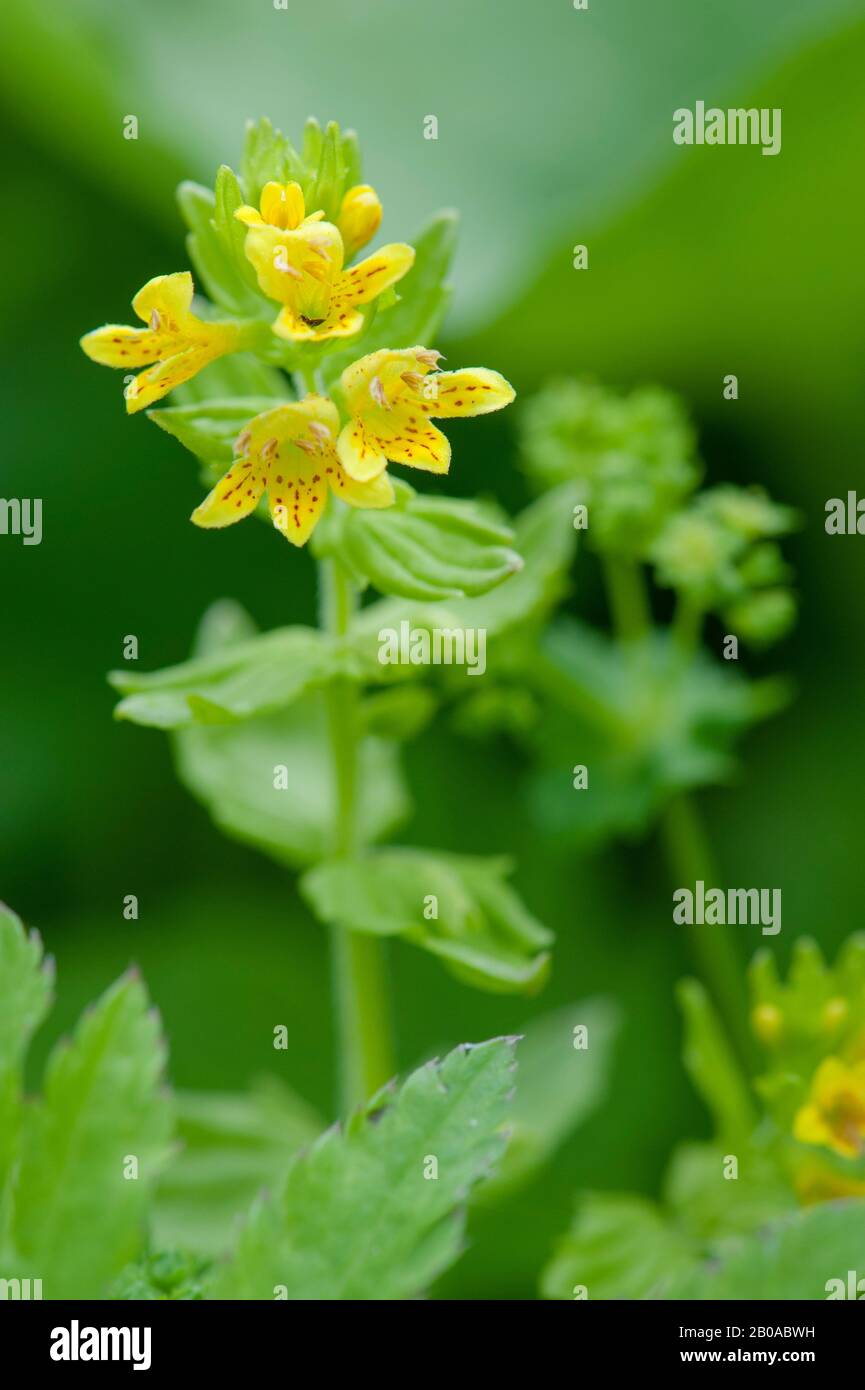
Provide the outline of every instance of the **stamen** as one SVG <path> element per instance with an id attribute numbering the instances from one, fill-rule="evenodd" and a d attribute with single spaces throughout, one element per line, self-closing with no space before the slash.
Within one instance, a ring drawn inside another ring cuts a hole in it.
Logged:
<path id="1" fill-rule="evenodd" d="M 415 355 L 419 362 L 431 367 L 435 368 L 440 360 L 446 360 L 441 352 L 435 350 L 421 349 Z"/>
<path id="2" fill-rule="evenodd" d="M 328 426 L 321 422 L 317 421 L 311 421 L 309 425 L 309 430 L 323 443 L 330 442 L 332 438 L 332 433 Z"/>
<path id="3" fill-rule="evenodd" d="M 293 441 L 296 446 L 308 455 L 312 456 L 319 452 L 319 446 L 313 441 L 301 438 L 298 438 Z"/>
<path id="4" fill-rule="evenodd" d="M 149 324 L 151 331 L 158 332 L 161 326 L 161 319 L 158 310 L 154 308 L 151 313 Z"/>
<path id="5" fill-rule="evenodd" d="M 370 394 L 379 406 L 385 409 L 389 408 L 388 403 L 383 384 L 377 375 L 371 380 L 369 388 Z"/>
<path id="6" fill-rule="evenodd" d="M 238 455 L 245 453 L 251 439 L 251 430 L 245 429 L 236 439 L 233 446 L 233 452 Z"/>
<path id="7" fill-rule="evenodd" d="M 423 374 L 413 371 L 401 372 L 401 378 L 410 388 L 415 389 L 423 385 L 425 379 Z"/>
<path id="8" fill-rule="evenodd" d="M 296 279 L 302 280 L 302 272 L 293 266 L 288 261 L 286 248 L 282 247 L 278 247 L 274 254 L 273 260 L 273 264 L 276 269 L 291 276 Z"/>

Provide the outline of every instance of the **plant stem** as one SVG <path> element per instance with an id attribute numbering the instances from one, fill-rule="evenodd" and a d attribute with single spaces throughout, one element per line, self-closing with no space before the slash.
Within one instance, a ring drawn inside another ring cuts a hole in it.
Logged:
<path id="1" fill-rule="evenodd" d="M 743 1005 L 743 966 L 733 937 L 714 926 L 694 925 L 684 928 L 696 968 L 712 996 L 739 1059 L 746 1064 L 751 1050 Z M 680 793 L 671 799 L 660 818 L 660 831 L 671 873 L 677 886 L 693 886 L 699 878 L 708 885 L 717 884 L 711 853 L 698 811 L 687 794 Z M 638 564 L 616 557 L 605 557 L 604 574 L 615 631 L 620 641 L 633 642 L 648 630 L 651 618 L 644 576 Z M 673 627 L 672 639 L 683 656 L 691 657 L 696 649 L 703 616 L 702 610 L 690 602 L 680 600 Z"/>
<path id="2" fill-rule="evenodd" d="M 643 574 L 637 561 L 610 555 L 603 558 L 604 577 L 614 630 L 622 641 L 632 641 L 643 635 L 650 626 L 650 612 Z"/>
<path id="3" fill-rule="evenodd" d="M 364 1102 L 394 1074 L 387 975 L 383 944 L 377 937 L 335 926 L 331 930 L 333 985 L 340 1063 L 341 1112 L 348 1113 Z M 326 689 L 327 720 L 336 795 L 333 847 L 335 857 L 352 857 L 358 850 L 356 818 L 358 719 L 357 689 L 348 678 L 332 682 Z M 320 561 L 321 625 L 337 637 L 346 634 L 356 600 L 351 582 L 337 559 Z"/>
<path id="4" fill-rule="evenodd" d="M 727 929 L 714 925 L 694 925 L 684 927 L 696 966 L 713 999 L 740 1061 L 747 1066 L 752 1049 L 744 1005 L 743 963 L 736 942 Z M 699 813 L 690 798 L 683 792 L 670 800 L 661 817 L 660 832 L 672 877 L 677 886 L 693 888 L 698 879 L 708 886 L 718 886 L 712 855 Z"/>

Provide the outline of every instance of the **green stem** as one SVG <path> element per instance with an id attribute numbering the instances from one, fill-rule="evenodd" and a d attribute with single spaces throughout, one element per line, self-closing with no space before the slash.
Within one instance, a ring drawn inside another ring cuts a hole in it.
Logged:
<path id="1" fill-rule="evenodd" d="M 622 641 L 632 641 L 644 635 L 652 622 L 643 572 L 637 562 L 618 556 L 608 555 L 603 558 L 604 577 L 614 630 Z"/>
<path id="2" fill-rule="evenodd" d="M 694 964 L 713 998 L 739 1059 L 747 1064 L 751 1049 L 744 1008 L 743 965 L 734 938 L 717 926 L 684 926 Z M 675 886 L 692 887 L 699 878 L 708 886 L 718 885 L 710 850 L 697 808 L 683 792 L 671 799 L 661 818 L 660 831 Z M 616 557 L 604 558 L 604 576 L 615 630 L 621 642 L 632 642 L 649 630 L 651 615 L 643 572 L 637 563 Z M 699 639 L 704 612 L 691 602 L 680 600 L 673 625 L 673 642 L 684 655 L 693 655 Z"/>
<path id="3" fill-rule="evenodd" d="M 683 927 L 696 968 L 712 997 L 740 1061 L 747 1066 L 752 1050 L 745 1009 L 744 964 L 735 939 L 724 926 L 695 924 Z M 701 818 L 691 799 L 683 792 L 671 799 L 661 817 L 660 832 L 671 874 L 676 886 L 694 889 L 697 880 L 702 880 L 707 888 L 719 885 L 713 859 Z"/>
<path id="4" fill-rule="evenodd" d="M 383 944 L 377 937 L 334 926 L 332 932 L 333 989 L 339 1045 L 341 1106 L 345 1114 L 364 1102 L 394 1074 L 387 973 Z M 358 700 L 356 687 L 348 678 L 332 682 L 326 689 L 327 719 L 336 794 L 333 852 L 336 857 L 352 857 L 358 850 L 356 825 L 357 805 Z M 327 559 L 320 563 L 322 626 L 338 637 L 347 633 L 356 597 L 350 581 L 337 560 Z"/>

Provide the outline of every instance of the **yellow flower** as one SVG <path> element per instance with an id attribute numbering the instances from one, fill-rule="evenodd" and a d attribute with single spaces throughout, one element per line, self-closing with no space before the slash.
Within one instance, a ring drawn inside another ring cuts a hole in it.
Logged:
<path id="1" fill-rule="evenodd" d="M 100 364 L 127 369 L 151 364 L 129 383 L 125 391 L 127 412 L 135 413 L 153 404 L 176 386 L 190 379 L 215 359 L 236 349 L 241 331 L 237 324 L 204 322 L 190 311 L 194 288 L 191 275 L 185 272 L 152 278 L 132 300 L 133 310 L 148 327 L 140 328 L 109 324 L 81 338 L 81 346 L 88 357 Z"/>
<path id="2" fill-rule="evenodd" d="M 368 243 L 378 230 L 382 219 L 382 206 L 374 189 L 368 185 L 356 185 L 345 193 L 337 219 L 337 224 L 343 240 L 346 260 L 350 260 L 360 248 Z"/>
<path id="3" fill-rule="evenodd" d="M 795 1115 L 793 1135 L 800 1142 L 828 1147 L 842 1157 L 853 1158 L 861 1155 L 865 1149 L 865 1062 L 857 1062 L 851 1066 L 836 1057 L 828 1057 L 821 1063 L 814 1076 L 808 1101 Z"/>
<path id="4" fill-rule="evenodd" d="M 342 373 L 341 382 L 351 420 L 338 435 L 337 452 L 348 475 L 362 482 L 382 473 L 388 460 L 439 474 L 448 472 L 451 452 L 449 441 L 431 420 L 484 414 L 503 408 L 513 400 L 516 392 L 499 373 L 482 368 L 440 372 L 436 370 L 441 353 L 421 347 L 398 350 L 385 349 L 359 359 Z"/>
<path id="5" fill-rule="evenodd" d="M 299 185 L 268 183 L 262 193 L 259 212 L 246 204 L 236 210 L 235 216 L 248 227 L 244 251 L 256 272 L 261 290 L 269 298 L 284 305 L 273 327 L 278 336 L 299 342 L 354 335 L 364 322 L 356 306 L 368 303 L 406 274 L 414 262 L 414 249 L 401 243 L 386 246 L 344 272 L 345 248 L 339 227 L 324 220 L 322 211 L 305 216 L 304 197 Z M 356 235 L 361 210 L 355 205 L 347 222 L 352 235 Z"/>
<path id="6" fill-rule="evenodd" d="M 253 513 L 266 489 L 273 523 L 289 541 L 298 546 L 305 544 L 321 516 L 325 506 L 328 488 L 350 505 L 363 508 L 383 508 L 392 505 L 395 497 L 390 479 L 384 474 L 367 483 L 358 483 L 345 474 L 333 448 L 339 427 L 338 411 L 327 397 L 309 395 L 303 401 L 280 405 L 255 417 L 239 436 L 234 447 L 238 458 L 190 519 L 197 525 L 208 528 L 224 527 Z"/>

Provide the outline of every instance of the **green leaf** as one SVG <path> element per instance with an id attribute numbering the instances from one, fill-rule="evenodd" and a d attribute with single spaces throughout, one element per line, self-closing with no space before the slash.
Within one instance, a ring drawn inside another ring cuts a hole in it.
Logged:
<path id="1" fill-rule="evenodd" d="M 260 202 L 261 191 L 267 182 L 274 181 L 281 183 L 296 181 L 304 184 L 307 178 L 306 155 L 305 145 L 303 161 L 287 138 L 280 131 L 275 130 L 270 120 L 265 117 L 256 122 L 247 121 L 244 149 L 241 162 L 241 178 L 247 202 L 257 208 Z"/>
<path id="2" fill-rule="evenodd" d="M 187 250 L 200 282 L 210 299 L 233 315 L 255 317 L 262 314 L 266 301 L 250 287 L 230 245 L 217 231 L 214 219 L 216 214 L 216 198 L 212 191 L 191 181 L 185 181 L 178 187 L 177 196 L 181 213 L 188 227 Z"/>
<path id="3" fill-rule="evenodd" d="M 372 934 L 399 936 L 441 958 L 456 977 L 476 987 L 498 993 L 535 992 L 544 984 L 550 963 L 545 948 L 552 942 L 552 934 L 533 918 L 505 880 L 510 868 L 506 860 L 487 860 L 407 848 L 387 848 L 353 860 L 331 860 L 315 866 L 301 878 L 300 890 L 321 921 Z"/>
<path id="4" fill-rule="evenodd" d="M 322 699 L 312 697 L 299 699 L 290 708 L 230 726 L 179 728 L 174 738 L 179 778 L 191 793 L 203 802 L 220 830 L 295 868 L 325 858 L 331 851 L 337 797 Z M 399 750 L 393 742 L 371 737 L 361 740 L 358 752 L 358 828 L 364 845 L 387 837 L 408 817 L 411 805 L 399 767 Z M 285 785 L 275 786 L 274 769 L 286 768 Z"/>
<path id="5" fill-rule="evenodd" d="M 0 1209 L 2 1205 L 7 1179 L 14 1159 L 21 1113 L 21 1081 L 23 1064 L 30 1040 L 50 1007 L 53 981 L 53 963 L 44 961 L 41 940 L 36 932 L 27 933 L 18 917 L 0 902 Z"/>
<path id="6" fill-rule="evenodd" d="M 254 416 L 274 407 L 273 397 L 262 396 L 227 399 L 212 399 L 200 404 L 179 405 L 148 411 L 148 417 L 182 444 L 206 464 L 227 469 L 233 461 L 233 444 L 237 437 Z"/>
<path id="7" fill-rule="evenodd" d="M 149 1255 L 126 1268 L 109 1288 L 108 1298 L 120 1301 L 198 1301 L 204 1299 L 211 1272 L 211 1262 L 187 1250 L 168 1249 Z"/>
<path id="8" fill-rule="evenodd" d="M 332 388 L 345 368 L 360 356 L 388 347 L 433 346 L 451 297 L 450 287 L 445 283 L 456 245 L 457 214 L 449 211 L 439 213 L 414 241 L 415 259 L 412 268 L 398 285 L 398 301 L 391 307 L 368 314 L 365 328 L 348 349 L 336 349 L 323 359 L 322 369 L 326 389 Z"/>
<path id="9" fill-rule="evenodd" d="M 275 630 L 155 673 L 139 674 L 126 670 L 111 672 L 108 680 L 124 697 L 115 709 L 115 717 L 156 728 L 179 728 L 194 724 L 224 724 L 285 708 L 311 687 L 324 683 L 345 670 L 339 649 L 332 639 L 317 630 L 298 626 Z"/>
<path id="10" fill-rule="evenodd" d="M 86 1299 L 102 1297 L 108 1282 L 139 1252 L 145 1208 L 165 1159 L 171 1130 L 171 1104 L 160 1086 L 165 1053 L 158 1016 L 149 1008 L 146 990 L 132 972 L 119 980 L 81 1019 L 71 1042 L 61 1043 L 51 1054 L 46 1068 L 43 1098 L 28 1112 L 22 1136 L 20 1169 L 12 1228 L 15 1245 L 35 1276 L 43 1278 L 45 1297 Z M 138 1160 L 137 1179 L 125 1175 L 132 1159 Z"/>
<path id="11" fill-rule="evenodd" d="M 723 1028 L 704 987 L 695 979 L 680 981 L 677 990 L 678 999 L 684 1015 L 685 1031 L 683 1050 L 683 1063 L 694 1086 L 712 1114 L 718 1137 L 727 1143 L 740 1143 L 748 1137 L 755 1126 L 757 1118 L 747 1083 L 725 1037 Z"/>
<path id="12" fill-rule="evenodd" d="M 253 302 L 258 302 L 261 298 L 254 269 L 245 254 L 246 226 L 235 217 L 236 210 L 244 205 L 244 198 L 236 176 L 228 166 L 222 165 L 218 170 L 215 189 L 214 227 L 225 247 L 229 257 L 254 296 Z"/>
<path id="13" fill-rule="evenodd" d="M 714 1300 L 825 1300 L 831 1295 L 845 1298 L 849 1270 L 861 1272 L 865 1235 L 865 1201 L 854 1200 L 825 1203 L 795 1213 L 766 1230 L 743 1239 L 729 1255 L 692 1272 L 682 1272 L 663 1293 L 665 1299 Z"/>
<path id="14" fill-rule="evenodd" d="M 571 1230 L 559 1241 L 556 1251 L 541 1275 L 541 1293 L 547 1299 L 566 1300 L 584 1296 L 590 1299 L 645 1299 L 662 1281 L 695 1266 L 694 1246 L 674 1229 L 656 1205 L 644 1197 L 628 1194 L 589 1193 L 580 1201 Z"/>
<path id="15" fill-rule="evenodd" d="M 180 1151 L 167 1168 L 159 1184 L 153 1216 L 153 1240 L 157 1248 L 186 1247 L 215 1257 L 230 1249 L 236 1228 L 238 1213 L 247 1209 L 263 1189 L 272 1190 L 283 1178 L 291 1157 L 318 1137 L 326 1125 L 310 1107 L 274 1077 L 269 1077 L 245 1094 L 213 1092 L 179 1092 L 176 1102 Z"/>
<path id="16" fill-rule="evenodd" d="M 642 832 L 674 791 L 730 780 L 735 770 L 734 746 L 748 726 L 775 712 L 786 700 L 786 687 L 780 680 L 751 681 L 700 652 L 693 661 L 683 661 L 667 634 L 658 632 L 644 642 L 630 644 L 628 650 L 579 622 L 561 618 L 544 633 L 539 650 L 528 652 L 521 668 L 523 679 L 546 701 L 530 739 L 539 765 L 529 796 L 533 814 L 548 835 L 584 843 L 597 843 L 615 835 L 633 835 Z M 576 762 L 589 768 L 589 788 L 574 790 L 570 771 Z"/>
<path id="17" fill-rule="evenodd" d="M 254 1208 L 235 1255 L 216 1292 L 222 1297 L 243 1299 L 386 1300 L 414 1298 L 423 1292 L 460 1254 L 464 1222 L 462 1208 L 474 1184 L 487 1174 L 505 1147 L 501 1130 L 513 1081 L 513 1043 L 498 1039 L 454 1050 L 439 1064 L 431 1063 L 412 1073 L 394 1096 L 387 1088 L 342 1130 L 330 1129 L 308 1153 L 295 1160 L 277 1197 Z M 433 1159 L 437 1164 L 437 1178 L 428 1177 Z"/>
<path id="18" fill-rule="evenodd" d="M 488 519 L 473 502 L 419 495 L 404 483 L 398 487 L 396 506 L 382 511 L 354 509 L 345 518 L 342 534 L 343 555 L 357 574 L 370 581 L 381 593 L 429 601 L 484 594 L 523 568 L 519 555 L 510 546 L 514 533 Z"/>
<path id="19" fill-rule="evenodd" d="M 528 1181 L 601 1101 L 608 1084 L 613 1044 L 619 1025 L 618 1011 L 610 1000 L 599 998 L 576 1002 L 558 1010 L 532 1019 L 520 1031 L 516 1093 L 509 1122 L 510 1141 L 498 1174 L 480 1190 L 481 1202 L 497 1200 L 504 1194 Z M 575 1046 L 577 1027 L 585 1029 L 584 1046 Z"/>

